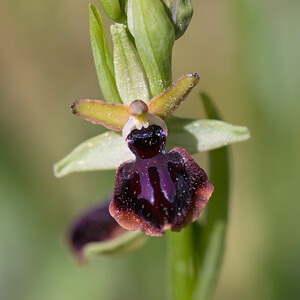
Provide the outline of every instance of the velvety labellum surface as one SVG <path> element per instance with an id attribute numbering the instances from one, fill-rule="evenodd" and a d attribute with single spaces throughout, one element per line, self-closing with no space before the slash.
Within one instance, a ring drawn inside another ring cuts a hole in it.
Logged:
<path id="1" fill-rule="evenodd" d="M 165 230 L 170 228 L 174 231 L 179 231 L 197 219 L 200 212 L 208 200 L 213 190 L 213 186 L 208 182 L 206 174 L 186 151 L 180 148 L 175 148 L 166 153 L 164 150 L 166 142 L 166 135 L 162 128 L 156 125 L 152 125 L 147 128 L 138 129 L 132 131 L 127 138 L 128 147 L 136 156 L 136 160 L 126 162 L 119 167 L 116 175 L 114 196 L 110 206 L 110 213 L 123 228 L 130 230 L 140 230 L 148 235 L 157 236 L 163 235 Z"/>

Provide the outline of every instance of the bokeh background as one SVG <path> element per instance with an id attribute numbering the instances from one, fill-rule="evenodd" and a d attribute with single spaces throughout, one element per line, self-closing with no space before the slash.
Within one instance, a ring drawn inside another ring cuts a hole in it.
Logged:
<path id="1" fill-rule="evenodd" d="M 82 141 L 100 133 L 102 129 L 72 116 L 68 107 L 72 101 L 83 98 L 101 98 L 90 48 L 88 25 L 88 2 L 83 0 L 58 0 L 42 1 L 2 0 L 0 4 L 0 267 L 0 299 L 11 300 L 153 299 L 164 299 L 164 288 L 166 284 L 164 238 L 151 238 L 143 248 L 129 255 L 104 258 L 90 262 L 84 267 L 77 266 L 64 243 L 64 236 L 71 218 L 80 211 L 110 194 L 113 186 L 114 171 L 75 174 L 59 179 L 53 178 L 52 165 Z M 260 0 L 194 1 L 194 16 L 187 32 L 175 45 L 173 59 L 174 80 L 185 73 L 198 72 L 202 77 L 197 88 L 178 111 L 178 115 L 189 117 L 205 117 L 198 96 L 200 90 L 208 92 L 214 99 L 225 120 L 231 123 L 248 126 L 252 135 L 251 140 L 231 147 L 232 184 L 231 193 L 230 219 L 225 260 L 215 295 L 215 300 L 240 299 L 249 300 L 300 299 L 300 217 L 299 185 L 300 157 L 300 2 L 296 0 Z M 206 165 L 206 155 L 200 155 L 200 162 Z M 108 33 L 110 20 L 103 18 Z"/>

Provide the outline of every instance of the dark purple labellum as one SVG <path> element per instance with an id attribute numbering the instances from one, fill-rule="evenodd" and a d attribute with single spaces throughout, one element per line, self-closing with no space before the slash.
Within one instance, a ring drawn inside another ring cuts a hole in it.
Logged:
<path id="1" fill-rule="evenodd" d="M 119 167 L 116 174 L 114 196 L 109 208 L 111 214 L 120 225 L 128 230 L 140 230 L 148 235 L 155 236 L 160 236 L 164 234 L 165 229 L 171 228 L 174 231 L 179 231 L 197 219 L 201 211 L 204 207 L 209 199 L 213 191 L 213 186 L 208 180 L 206 174 L 186 151 L 180 148 L 175 148 L 165 154 L 166 135 L 162 128 L 156 125 L 152 125 L 147 128 L 137 129 L 131 131 L 127 138 L 128 147 L 136 156 L 136 160 L 126 162 Z"/>

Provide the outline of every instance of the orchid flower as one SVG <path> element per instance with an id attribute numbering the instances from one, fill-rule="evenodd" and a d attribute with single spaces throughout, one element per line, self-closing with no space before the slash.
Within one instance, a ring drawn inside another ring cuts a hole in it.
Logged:
<path id="1" fill-rule="evenodd" d="M 185 75 L 175 81 L 172 85 L 155 97 L 147 104 L 141 100 L 135 100 L 128 105 L 88 99 L 79 100 L 70 105 L 73 114 L 94 124 L 100 124 L 116 132 L 123 131 L 120 137 L 134 155 L 134 158 L 121 163 L 116 172 L 114 194 L 109 207 L 109 211 L 112 217 L 108 215 L 108 206 L 98 207 L 78 219 L 73 227 L 71 242 L 72 247 L 79 257 L 86 246 L 97 243 L 101 244 L 100 250 L 104 253 L 103 242 L 108 239 L 112 240 L 124 234 L 126 229 L 132 231 L 139 230 L 149 236 L 162 236 L 166 230 L 179 231 L 196 220 L 208 201 L 213 191 L 213 186 L 208 180 L 206 173 L 198 165 L 185 149 L 176 147 L 169 151 L 165 151 L 168 133 L 168 127 L 165 121 L 187 96 L 200 79 L 198 73 Z M 56 166 L 66 166 L 65 159 Z M 173 117 L 173 122 L 181 119 Z M 71 156 L 77 155 L 78 149 Z M 84 144 L 92 145 L 88 141 Z M 198 131 L 201 135 L 201 126 Z"/>
<path id="2" fill-rule="evenodd" d="M 95 124 L 99 124 L 116 131 L 122 130 L 122 135 L 129 148 L 135 155 L 135 159 L 124 162 L 117 170 L 116 174 L 114 195 L 109 208 L 111 214 L 122 227 L 128 230 L 140 230 L 149 236 L 158 236 L 163 235 L 165 229 L 170 228 L 175 231 L 179 231 L 197 219 L 212 193 L 214 187 L 209 182 L 205 173 L 196 163 L 192 157 L 182 148 L 175 148 L 168 152 L 165 152 L 168 128 L 164 121 L 180 104 L 199 80 L 199 74 L 189 74 L 182 77 L 159 95 L 155 97 L 147 104 L 141 100 L 136 100 L 127 105 L 110 103 L 99 100 L 80 100 L 72 104 L 72 112 L 76 115 Z"/>
<path id="3" fill-rule="evenodd" d="M 74 102 L 71 106 L 73 114 L 94 124 L 104 126 L 109 130 L 82 143 L 56 164 L 54 170 L 56 176 L 60 177 L 76 172 L 116 169 L 114 191 L 109 203 L 101 204 L 80 215 L 71 226 L 68 239 L 72 249 L 80 261 L 90 254 L 104 254 L 127 251 L 140 244 L 147 236 L 163 236 L 167 230 L 178 232 L 192 223 L 194 229 L 200 226 L 196 220 L 210 198 L 214 190 L 213 183 L 216 188 L 211 201 L 222 200 L 223 213 L 216 212 L 217 204 L 210 205 L 206 225 L 200 228 L 206 243 L 201 243 L 202 250 L 198 251 L 197 240 L 191 238 L 189 229 L 171 235 L 169 251 L 171 260 L 173 295 L 176 300 L 191 299 L 195 284 L 197 270 L 209 279 L 200 283 L 208 285 L 200 290 L 211 293 L 216 279 L 222 256 L 227 216 L 227 188 L 228 184 L 227 163 L 227 152 L 220 155 L 216 155 L 212 165 L 217 166 L 221 157 L 220 178 L 211 172 L 212 183 L 209 182 L 207 174 L 190 155 L 215 149 L 248 139 L 250 134 L 246 127 L 232 125 L 219 120 L 209 100 L 204 102 L 208 117 L 213 119 L 204 120 L 179 118 L 172 115 L 198 82 L 200 77 L 197 73 L 184 75 L 172 84 L 172 50 L 175 40 L 181 37 L 189 25 L 193 12 L 191 0 L 99 0 L 106 14 L 117 23 L 110 26 L 114 50 L 111 54 L 104 32 L 100 13 L 94 5 L 89 6 L 90 29 L 91 41 L 97 75 L 104 100 L 95 100 L 85 99 Z M 213 254 L 206 256 L 205 246 L 214 249 Z M 202 270 L 197 264 L 196 252 L 201 256 Z M 184 269 L 178 268 L 178 264 L 184 264 Z M 226 188 L 222 188 L 221 181 L 225 182 Z M 210 267 L 213 263 L 213 277 Z M 207 265 L 208 260 L 214 261 Z"/>

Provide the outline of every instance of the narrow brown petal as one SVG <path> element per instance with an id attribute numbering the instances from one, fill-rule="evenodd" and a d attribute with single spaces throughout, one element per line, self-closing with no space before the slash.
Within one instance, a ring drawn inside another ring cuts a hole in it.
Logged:
<path id="1" fill-rule="evenodd" d="M 196 73 L 194 74 L 188 74 L 181 77 L 165 90 L 160 94 L 153 98 L 148 104 L 149 112 L 158 116 L 162 118 L 162 119 L 166 119 L 169 115 L 173 113 L 180 104 L 186 97 L 190 92 L 195 85 L 199 82 L 200 76 Z"/>
<path id="2" fill-rule="evenodd" d="M 71 109 L 73 114 L 90 122 L 94 124 L 99 124 L 104 126 L 109 129 L 116 131 L 121 131 L 124 126 L 130 117 L 129 110 L 128 106 L 122 104 L 116 103 L 109 103 L 102 100 L 94 100 L 87 99 L 83 100 L 79 100 L 75 102 L 71 105 Z"/>

